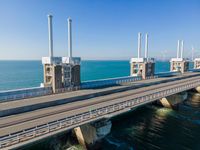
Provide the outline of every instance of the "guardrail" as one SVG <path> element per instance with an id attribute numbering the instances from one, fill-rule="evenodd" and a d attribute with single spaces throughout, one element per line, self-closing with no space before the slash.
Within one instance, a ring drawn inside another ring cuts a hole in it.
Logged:
<path id="1" fill-rule="evenodd" d="M 133 77 L 129 76 L 131 77 L 123 77 L 115 78 L 105 79 L 95 80 L 82 82 L 80 86 L 69 87 L 65 88 L 57 89 L 56 88 L 55 93 L 60 93 L 74 91 L 82 89 L 85 89 L 96 88 L 104 86 L 104 87 L 106 86 L 119 85 L 123 83 L 125 83 L 141 80 L 143 79 L 140 77 Z M 150 77 L 147 78 L 150 79 Z"/>
<path id="2" fill-rule="evenodd" d="M 125 77 L 113 78 L 105 79 L 95 80 L 82 82 L 81 84 L 81 88 L 83 89 L 94 88 L 106 86 L 110 86 L 124 83 L 131 82 L 135 81 L 142 80 L 142 77 L 137 77 L 127 76 Z"/>
<path id="3" fill-rule="evenodd" d="M 96 80 L 83 82 L 81 83 L 81 87 L 79 88 L 84 89 L 88 89 L 93 88 L 104 87 L 108 86 L 119 85 L 125 83 L 133 82 L 136 81 L 143 80 L 141 76 L 134 77 L 132 76 L 125 76 L 127 77 L 112 78 L 108 79 Z M 146 77 L 145 81 L 147 79 L 151 79 L 159 77 L 157 76 L 148 76 L 150 77 Z"/>
<path id="4" fill-rule="evenodd" d="M 52 94 L 52 88 L 50 87 L 35 87 L 33 88 L 20 89 L 16 90 L 1 91 L 0 94 L 0 103 L 2 102 L 15 100 L 27 98 L 40 96 L 49 95 L 47 94 Z"/>
<path id="5" fill-rule="evenodd" d="M 55 94 L 67 92 L 74 91 L 82 89 L 86 89 L 95 88 L 105 87 L 123 84 L 123 83 L 127 83 L 136 81 L 143 80 L 141 76 L 136 77 L 128 76 L 126 77 L 112 78 L 108 79 L 104 79 L 89 81 L 82 82 L 80 86 L 73 86 L 65 88 L 57 89 L 55 90 Z M 30 88 L 14 90 L 2 91 L 0 93 L 0 103 L 2 102 L 16 100 L 34 97 L 41 96 L 50 95 L 48 94 L 53 94 L 52 88 L 50 87 L 36 87 L 34 88 Z M 150 76 L 145 78 L 145 80 L 149 79 L 158 78 L 158 76 Z"/>
<path id="6" fill-rule="evenodd" d="M 136 107 L 144 104 L 149 103 L 167 96 L 191 89 L 200 85 L 200 83 L 199 79 L 196 79 L 198 80 L 185 82 L 184 85 L 177 85 L 173 87 L 169 87 L 169 89 L 161 90 L 163 89 L 158 89 L 156 92 L 131 99 L 125 101 L 119 102 L 103 107 L 91 110 L 77 115 L 71 116 L 49 123 L 30 129 L 24 130 L 15 134 L 11 134 L 0 138 L 0 148 L 4 148 L 9 146 L 23 142 L 37 137 L 63 129 L 71 129 L 73 125 L 80 125 L 93 119 L 97 119 L 104 116 L 111 114 L 111 115 L 116 112 L 127 111 L 134 107 Z"/>
<path id="7" fill-rule="evenodd" d="M 178 75 L 181 75 L 182 73 L 178 71 L 173 71 L 175 72 L 168 71 L 170 72 L 163 72 L 155 73 L 155 76 L 162 77 L 166 77 Z"/>
<path id="8" fill-rule="evenodd" d="M 96 88 L 112 86 L 116 85 L 120 85 L 124 83 L 128 83 L 141 80 L 145 80 L 158 78 L 158 76 L 150 76 L 145 78 L 147 79 L 142 79 L 142 77 L 135 77 L 129 76 L 127 77 L 123 77 L 115 78 L 105 79 L 89 81 L 82 82 L 80 86 L 69 87 L 65 88 L 57 89 L 56 88 L 55 93 L 62 93 L 67 92 L 74 91 L 82 89 L 87 89 Z"/>
<path id="9" fill-rule="evenodd" d="M 194 72 L 200 72 L 200 69 L 190 69 L 187 71 Z"/>
<path id="10" fill-rule="evenodd" d="M 70 87 L 57 89 L 55 90 L 55 94 L 67 92 L 80 90 L 81 88 L 81 86 L 73 86 L 75 87 Z"/>

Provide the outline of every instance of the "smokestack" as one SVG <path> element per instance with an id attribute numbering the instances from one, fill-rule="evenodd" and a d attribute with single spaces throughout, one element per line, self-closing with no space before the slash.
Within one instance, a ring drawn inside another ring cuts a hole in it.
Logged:
<path id="1" fill-rule="evenodd" d="M 148 33 L 146 33 L 145 40 L 145 58 L 148 58 Z"/>
<path id="2" fill-rule="evenodd" d="M 192 62 L 194 59 L 194 47 L 192 45 Z"/>
<path id="3" fill-rule="evenodd" d="M 72 21 L 71 18 L 68 18 L 68 54 L 71 59 L 72 55 L 72 29 L 71 25 Z"/>
<path id="4" fill-rule="evenodd" d="M 50 60 L 53 56 L 53 33 L 52 24 L 52 20 L 53 16 L 51 15 L 46 16 L 48 17 L 48 27 L 49 41 L 49 54 Z"/>
<path id="5" fill-rule="evenodd" d="M 138 36 L 138 58 L 140 58 L 141 54 L 141 33 L 139 31 Z"/>
<path id="6" fill-rule="evenodd" d="M 182 39 L 181 44 L 181 58 L 183 58 L 184 45 L 184 41 Z"/>
<path id="7" fill-rule="evenodd" d="M 177 49 L 177 58 L 179 58 L 180 45 L 180 40 L 178 40 Z"/>

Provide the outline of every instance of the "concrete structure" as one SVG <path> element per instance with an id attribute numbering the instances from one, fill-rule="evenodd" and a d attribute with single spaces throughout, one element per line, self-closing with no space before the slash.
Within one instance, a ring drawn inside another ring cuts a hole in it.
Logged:
<path id="1" fill-rule="evenodd" d="M 159 102 L 161 103 L 161 105 L 167 108 L 172 108 L 172 109 L 177 107 L 178 105 L 179 104 L 186 100 L 188 96 L 187 92 L 182 92 L 177 94 L 171 95 L 167 97 L 162 98 Z"/>
<path id="2" fill-rule="evenodd" d="M 82 126 L 74 128 L 75 133 L 77 138 L 79 142 L 85 149 L 89 148 L 98 141 L 105 137 L 106 135 L 110 133 L 112 125 L 111 121 L 106 119 L 103 119 L 103 120 L 92 123 L 82 125 Z"/>
<path id="3" fill-rule="evenodd" d="M 194 69 L 200 69 L 200 58 L 195 58 L 194 60 L 194 47 L 192 45 L 192 60 L 194 63 Z"/>
<path id="4" fill-rule="evenodd" d="M 150 103 L 163 98 L 200 86 L 200 74 L 197 72 L 190 72 L 182 75 L 145 80 L 137 81 L 121 86 L 114 86 L 102 89 L 82 90 L 66 93 L 56 94 L 26 99 L 17 100 L 17 101 L 2 102 L 0 106 L 0 114 L 4 114 L 4 116 L 0 118 L 0 148 L 5 149 L 11 149 L 19 147 L 58 133 L 78 127 L 82 128 L 83 125 L 90 126 L 90 123 L 115 116 L 129 111 L 145 104 Z M 92 131 L 98 131 L 91 134 L 92 135 L 98 135 L 95 133 L 108 133 L 106 132 L 98 132 L 99 128 L 97 127 L 92 129 L 89 127 Z M 10 114 L 12 111 L 15 115 Z M 83 129 L 81 132 L 85 132 Z M 49 107 L 52 109 L 47 109 Z"/>
<path id="5" fill-rule="evenodd" d="M 55 92 L 60 89 L 68 87 L 79 86 L 80 84 L 80 63 L 81 59 L 78 57 L 72 57 L 72 34 L 71 23 L 72 21 L 69 17 L 68 22 L 68 57 L 54 57 L 53 54 L 53 37 L 52 20 L 52 16 L 48 14 L 49 39 L 49 57 L 44 57 L 43 56 L 42 61 L 44 68 L 44 82 L 43 86 L 48 86 L 52 87 L 53 91 L 54 92 Z"/>
<path id="6" fill-rule="evenodd" d="M 112 117 L 131 111 L 140 106 L 154 102 L 158 100 L 165 106 L 170 107 L 175 105 L 185 99 L 187 94 L 186 91 L 192 89 L 196 89 L 198 92 L 200 85 L 200 73 L 195 71 L 187 72 L 188 68 L 188 62 L 183 57 L 184 44 L 182 40 L 182 49 L 180 50 L 180 41 L 178 41 L 177 58 L 172 58 L 171 63 L 171 75 L 164 76 L 147 80 L 141 80 L 154 76 L 154 72 L 155 64 L 154 59 L 148 57 L 148 34 L 146 34 L 145 54 L 145 58 L 141 57 L 141 33 L 138 34 L 138 58 L 131 58 L 131 77 L 126 77 L 109 80 L 90 82 L 84 84 L 85 87 L 94 87 L 91 89 L 84 89 L 76 91 L 66 92 L 58 92 L 67 87 L 76 87 L 80 85 L 80 57 L 72 57 L 72 30 L 71 26 L 72 20 L 68 18 L 68 57 L 54 57 L 53 50 L 53 38 L 52 17 L 50 14 L 48 17 L 49 41 L 49 57 L 43 57 L 42 62 L 44 66 L 44 84 L 45 88 L 41 88 L 42 92 L 40 93 L 35 89 L 29 89 L 29 93 L 25 90 L 14 92 L 0 93 L 4 101 L 0 101 L 0 149 L 4 150 L 20 148 L 26 145 L 50 136 L 63 132 L 74 129 L 76 136 L 85 149 L 90 145 L 101 139 L 110 132 L 112 124 L 109 120 Z M 14 93 L 19 96 L 16 100 L 12 94 Z M 177 74 L 173 71 L 179 71 L 185 74 Z M 105 88 L 100 88 L 100 86 L 108 84 Z M 48 92 L 52 88 L 54 92 Z M 140 76 L 134 79 L 133 76 Z M 119 84 L 122 82 L 127 84 Z M 98 88 L 94 88 L 96 84 Z M 29 94 L 33 96 L 29 98 Z M 47 91 L 46 95 L 43 94 Z M 179 56 L 181 50 L 181 55 Z"/>
<path id="7" fill-rule="evenodd" d="M 183 40 L 182 39 L 181 46 L 180 48 L 180 40 L 178 40 L 177 51 L 177 56 L 176 58 L 172 58 L 170 61 L 170 71 L 178 71 L 182 73 L 186 72 L 187 70 L 188 72 L 189 66 L 189 61 L 187 59 L 183 58 L 184 44 Z"/>
<path id="8" fill-rule="evenodd" d="M 53 16 L 52 15 L 48 15 L 48 22 L 49 40 L 49 57 L 43 58 L 42 57 L 42 62 L 44 66 L 44 86 L 51 86 L 53 90 L 60 88 L 62 88 L 62 66 L 60 64 L 60 58 L 58 57 L 54 57 L 53 54 L 53 33 L 52 20 Z"/>
<path id="9" fill-rule="evenodd" d="M 148 77 L 152 77 L 154 76 L 155 68 L 155 62 L 153 58 L 149 58 L 148 55 L 148 34 L 146 34 L 145 43 L 145 58 L 141 57 L 141 33 L 138 33 L 138 57 L 136 58 L 131 58 L 130 63 L 130 75 L 133 76 L 140 76 L 144 79 L 146 79 Z"/>
<path id="10" fill-rule="evenodd" d="M 200 69 L 200 58 L 195 58 L 194 61 L 194 69 Z"/>

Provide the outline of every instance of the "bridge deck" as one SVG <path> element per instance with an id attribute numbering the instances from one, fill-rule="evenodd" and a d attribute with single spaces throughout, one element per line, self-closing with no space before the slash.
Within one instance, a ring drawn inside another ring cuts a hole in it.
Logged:
<path id="1" fill-rule="evenodd" d="M 77 115 L 87 111 L 98 109 L 98 108 L 103 107 L 116 103 L 125 101 L 139 97 L 142 95 L 146 95 L 157 92 L 160 90 L 168 89 L 173 87 L 175 86 L 179 86 L 183 85 L 187 82 L 194 81 L 199 81 L 200 80 L 200 76 L 194 76 L 196 77 L 187 78 L 180 80 L 175 80 L 170 82 L 158 84 L 153 85 L 141 88 L 135 89 L 130 90 L 118 93 L 115 93 L 98 97 L 92 98 L 90 100 L 80 101 L 73 102 L 65 104 L 52 107 L 50 107 L 29 112 L 0 118 L 0 135 L 2 136 L 6 135 L 10 133 L 14 133 L 22 130 L 27 129 L 44 124 L 57 120 L 64 118 L 67 116 Z M 158 81 L 160 81 L 157 79 L 153 79 Z"/>
<path id="2" fill-rule="evenodd" d="M 1 102 L 0 105 L 0 112 L 4 111 L 5 110 L 9 110 L 19 108 L 21 108 L 25 106 L 34 106 L 38 105 L 35 109 L 43 108 L 51 106 L 54 106 L 62 104 L 80 100 L 88 99 L 104 95 L 112 94 L 118 92 L 122 92 L 131 89 L 138 88 L 146 86 L 150 86 L 150 85 L 166 81 L 167 80 L 176 80 L 180 78 L 198 75 L 200 73 L 189 72 L 179 76 L 167 77 L 151 79 L 149 80 L 143 80 L 137 81 L 124 85 L 108 87 L 104 88 L 94 89 L 88 89 L 76 91 L 50 95 L 37 97 L 33 98 L 24 99 L 6 102 Z M 34 110 L 34 107 L 31 108 Z"/>

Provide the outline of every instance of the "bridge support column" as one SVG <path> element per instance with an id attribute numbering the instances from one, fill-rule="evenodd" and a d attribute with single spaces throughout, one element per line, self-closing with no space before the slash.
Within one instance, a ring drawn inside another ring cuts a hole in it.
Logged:
<path id="1" fill-rule="evenodd" d="M 200 93 L 200 86 L 199 86 L 195 88 L 195 91 L 199 93 Z"/>
<path id="2" fill-rule="evenodd" d="M 169 108 L 174 108 L 180 103 L 187 99 L 188 95 L 188 93 L 186 92 L 180 92 L 182 93 L 175 94 L 164 98 L 160 99 L 159 103 L 163 106 Z"/>
<path id="3" fill-rule="evenodd" d="M 86 149 L 90 147 L 95 144 L 95 143 L 103 138 L 108 134 L 110 133 L 111 128 L 112 124 L 110 120 L 103 120 L 93 123 L 83 125 L 79 127 L 74 128 L 75 133 L 79 143 L 85 149 Z"/>

